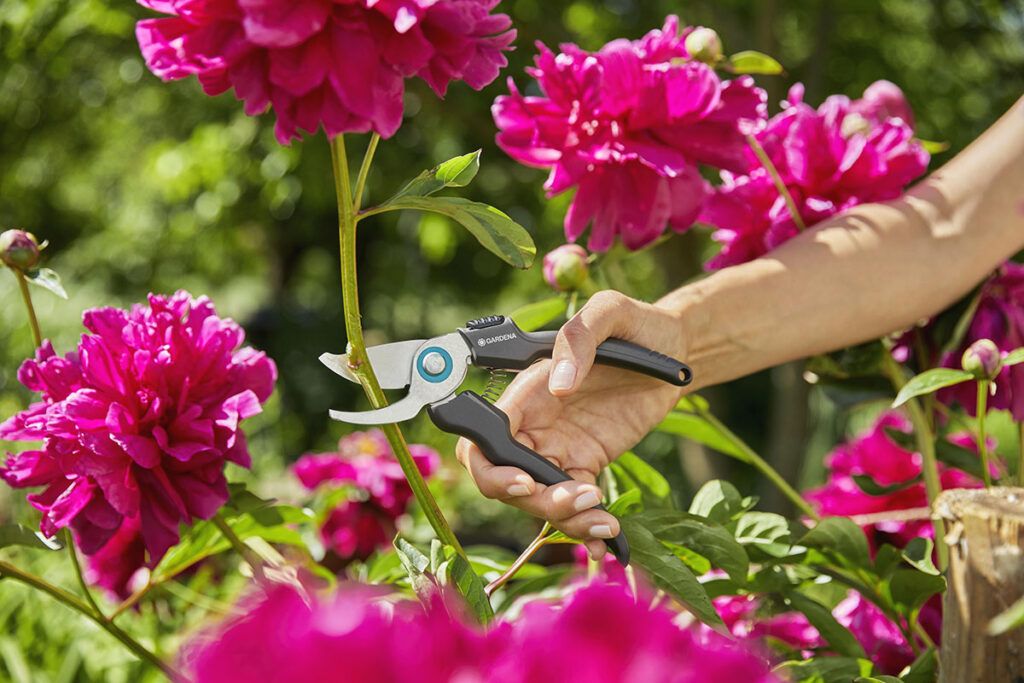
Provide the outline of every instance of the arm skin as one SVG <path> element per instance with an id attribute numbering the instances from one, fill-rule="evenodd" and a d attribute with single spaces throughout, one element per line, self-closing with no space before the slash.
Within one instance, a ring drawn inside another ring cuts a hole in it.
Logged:
<path id="1" fill-rule="evenodd" d="M 577 480 L 545 488 L 517 469 L 492 466 L 471 443 L 461 440 L 456 452 L 483 493 L 545 518 L 571 536 L 584 539 L 593 557 L 603 555 L 605 545 L 596 539 L 615 536 L 619 525 L 612 515 L 588 509 L 598 491 L 595 480 L 603 466 L 634 445 L 668 413 L 683 393 L 729 380 L 771 366 L 876 338 L 907 327 L 944 309 L 1024 246 L 1024 97 L 966 150 L 899 199 L 884 203 L 861 205 L 816 225 L 762 258 L 723 270 L 668 294 L 652 306 L 610 291 L 597 293 L 560 331 L 551 361 L 540 362 L 519 375 L 497 402 L 509 416 L 515 437 L 566 470 Z M 611 336 L 627 339 L 686 361 L 694 371 L 694 383 L 683 390 L 626 371 L 592 365 L 597 344 Z"/>

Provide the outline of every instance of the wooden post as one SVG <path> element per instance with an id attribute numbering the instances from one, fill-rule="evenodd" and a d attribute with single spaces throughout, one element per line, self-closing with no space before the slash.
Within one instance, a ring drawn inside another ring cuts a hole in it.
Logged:
<path id="1" fill-rule="evenodd" d="M 989 621 L 1024 596 L 1024 488 L 995 487 L 990 489 L 962 489 L 945 491 L 936 501 L 935 514 L 945 522 L 950 553 L 947 591 L 945 596 L 940 661 L 940 682 L 945 683 L 1024 683 L 1024 626 L 995 637 L 987 633 Z"/>

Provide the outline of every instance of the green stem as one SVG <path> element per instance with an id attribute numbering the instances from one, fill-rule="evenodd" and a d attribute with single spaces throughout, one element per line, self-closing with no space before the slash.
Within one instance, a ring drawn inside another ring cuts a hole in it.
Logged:
<path id="1" fill-rule="evenodd" d="M 768 479 L 804 514 L 817 521 L 822 519 L 811 506 L 784 478 L 739 437 L 721 422 L 706 408 L 699 401 L 693 401 L 692 403 L 700 417 L 728 439 L 743 455 L 742 460 L 752 465 Z"/>
<path id="2" fill-rule="evenodd" d="M 68 550 L 75 575 L 88 603 L 97 614 L 103 616 L 102 610 L 98 606 L 84 577 L 79 560 L 77 556 L 71 532 L 67 529 L 64 530 L 65 544 Z"/>
<path id="3" fill-rule="evenodd" d="M 515 574 L 519 571 L 548 540 L 547 536 L 551 529 L 550 523 L 545 522 L 537 536 L 523 552 L 509 567 L 504 573 L 486 586 L 485 591 L 489 598 L 496 590 L 513 578 Z"/>
<path id="4" fill-rule="evenodd" d="M 339 242 L 343 307 L 348 346 L 349 369 L 358 378 L 374 410 L 387 406 L 387 401 L 367 357 L 359 307 L 356 261 L 356 234 L 357 212 L 351 191 L 351 183 L 343 135 L 338 135 L 331 142 L 332 158 L 339 217 Z M 452 546 L 460 556 L 468 560 L 462 547 L 439 508 L 410 453 L 402 432 L 396 424 L 388 424 L 382 428 L 421 509 L 442 543 Z M 369 158 L 364 158 L 360 175 L 364 180 L 369 167 Z M 371 157 L 375 147 L 372 141 L 366 156 Z"/>
<path id="5" fill-rule="evenodd" d="M 129 650 L 140 659 L 148 662 L 157 667 L 171 680 L 186 680 L 172 666 L 147 649 L 128 634 L 96 611 L 86 603 L 67 591 L 51 584 L 39 577 L 21 570 L 6 562 L 0 561 L 0 579 L 9 578 L 25 584 L 49 595 L 53 598 L 90 619 L 118 640 Z"/>
<path id="6" fill-rule="evenodd" d="M 39 348 L 42 344 L 42 339 L 38 322 L 33 306 L 27 281 L 23 272 L 15 268 L 13 271 L 18 282 L 21 293 L 27 312 L 36 348 Z"/>
<path id="7" fill-rule="evenodd" d="M 806 230 L 806 226 L 801 217 L 798 211 L 795 203 L 788 189 L 782 179 L 777 169 L 761 145 L 753 134 L 747 134 L 746 137 L 748 143 L 755 155 L 770 175 L 776 188 L 784 199 L 787 207 L 799 231 L 802 232 Z"/>
<path id="8" fill-rule="evenodd" d="M 221 513 L 217 512 L 211 520 L 229 542 L 233 548 L 252 569 L 256 577 L 263 578 L 264 574 L 262 561 L 235 533 Z"/>
<path id="9" fill-rule="evenodd" d="M 980 379 L 977 383 L 977 411 L 976 411 L 978 426 L 978 446 L 982 467 L 983 480 L 986 488 L 990 488 L 992 484 L 989 464 L 989 455 L 986 436 L 986 426 L 987 400 L 989 388 L 989 381 Z"/>
<path id="10" fill-rule="evenodd" d="M 929 507 L 934 510 L 935 501 L 942 491 L 935 449 L 934 437 L 920 403 L 915 397 L 906 402 L 918 447 L 922 457 L 922 470 Z M 944 539 L 945 535 L 943 524 L 939 519 L 933 517 L 932 521 L 935 538 L 935 546 L 939 561 L 939 569 L 944 571 L 948 565 L 948 548 Z M 888 351 L 883 354 L 884 369 L 897 393 L 907 381 L 902 370 Z"/>
<path id="11" fill-rule="evenodd" d="M 353 213 L 358 215 L 360 210 L 363 194 L 372 160 L 380 140 L 380 135 L 374 131 L 371 137 L 360 168 L 353 197 Z"/>

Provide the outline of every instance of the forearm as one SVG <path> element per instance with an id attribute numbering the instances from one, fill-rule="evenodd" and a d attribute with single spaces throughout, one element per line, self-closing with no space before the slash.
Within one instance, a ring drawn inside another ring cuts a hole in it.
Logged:
<path id="1" fill-rule="evenodd" d="M 663 297 L 658 306 L 679 312 L 683 327 L 681 352 L 694 370 L 696 386 L 719 383 L 772 365 L 861 342 L 904 328 L 947 307 L 1024 245 L 1024 99 L 972 145 L 898 201 L 860 206 L 822 223 L 760 259 L 722 271 Z"/>

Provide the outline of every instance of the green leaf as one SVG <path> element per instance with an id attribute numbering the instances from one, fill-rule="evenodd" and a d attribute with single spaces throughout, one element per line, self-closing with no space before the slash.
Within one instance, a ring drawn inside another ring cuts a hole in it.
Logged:
<path id="1" fill-rule="evenodd" d="M 950 147 L 950 143 L 945 141 L 933 141 L 915 137 L 913 140 L 917 142 L 927 152 L 932 155 L 947 151 Z"/>
<path id="2" fill-rule="evenodd" d="M 910 565 L 923 572 L 930 575 L 937 576 L 940 572 L 935 566 L 932 560 L 933 542 L 931 538 L 922 537 L 918 537 L 911 540 L 902 551 L 901 555 Z"/>
<path id="3" fill-rule="evenodd" d="M 1011 352 L 1001 360 L 1001 366 L 1012 366 L 1024 362 L 1024 348 L 1018 348 Z"/>
<path id="4" fill-rule="evenodd" d="M 857 524 L 845 517 L 826 517 L 800 539 L 799 543 L 807 547 L 816 548 L 837 554 L 849 560 L 856 566 L 864 568 L 871 568 L 871 561 L 869 549 L 865 534 Z"/>
<path id="5" fill-rule="evenodd" d="M 870 475 L 864 474 L 856 474 L 851 476 L 859 489 L 870 496 L 886 496 L 891 495 L 920 482 L 922 479 L 922 474 L 910 480 L 884 486 L 877 483 Z"/>
<path id="6" fill-rule="evenodd" d="M 394 539 L 394 545 L 401 563 L 408 575 L 414 593 L 425 605 L 437 594 L 437 587 L 433 577 L 429 572 L 430 564 L 430 559 L 414 546 L 399 535 Z"/>
<path id="7" fill-rule="evenodd" d="M 942 576 L 927 574 L 916 570 L 898 569 L 883 586 L 895 603 L 903 607 L 903 611 L 914 612 L 920 609 L 931 596 L 945 590 L 946 586 L 945 580 Z"/>
<path id="8" fill-rule="evenodd" d="M 626 452 L 610 464 L 609 470 L 617 483 L 620 491 L 639 490 L 645 501 L 654 506 L 659 502 L 664 501 L 671 496 L 671 489 L 666 479 L 653 467 L 631 452 Z"/>
<path id="9" fill-rule="evenodd" d="M 793 545 L 788 520 L 779 514 L 756 511 L 742 513 L 736 520 L 733 531 L 733 536 L 738 543 L 744 546 L 754 546 L 759 550 L 773 557 L 781 558 L 791 554 Z"/>
<path id="10" fill-rule="evenodd" d="M 885 675 L 876 675 L 878 676 L 860 677 L 854 680 L 854 683 L 904 683 L 901 679 L 893 676 Z"/>
<path id="11" fill-rule="evenodd" d="M 1002 612 L 992 619 L 987 628 L 988 635 L 993 636 L 998 636 L 1020 627 L 1024 625 L 1024 596 L 1015 602 L 1006 610 Z"/>
<path id="12" fill-rule="evenodd" d="M 38 549 L 61 550 L 65 547 L 56 537 L 46 538 L 41 532 L 35 531 L 20 524 L 14 523 L 0 525 L 0 549 L 15 545 Z"/>
<path id="13" fill-rule="evenodd" d="M 933 647 L 930 647 L 920 654 L 914 662 L 902 671 L 900 673 L 900 679 L 905 683 L 934 683 L 936 679 L 936 672 L 938 664 L 937 650 Z"/>
<path id="14" fill-rule="evenodd" d="M 67 300 L 68 296 L 61 282 L 59 275 L 53 270 L 49 268 L 39 268 L 23 272 L 26 278 L 31 282 L 51 292 L 61 298 Z"/>
<path id="15" fill-rule="evenodd" d="M 685 412 L 671 411 L 655 429 L 661 431 L 685 437 L 740 460 L 746 462 L 747 458 L 737 446 L 711 424 L 698 415 Z"/>
<path id="16" fill-rule="evenodd" d="M 723 480 L 713 480 L 704 484 L 695 495 L 689 509 L 691 514 L 716 522 L 723 523 L 744 511 L 743 499 L 733 485 Z"/>
<path id="17" fill-rule="evenodd" d="M 733 72 L 739 74 L 753 74 L 776 75 L 784 73 L 782 65 L 773 58 L 765 54 L 751 50 L 747 50 L 736 53 L 729 57 L 728 62 Z"/>
<path id="18" fill-rule="evenodd" d="M 400 577 L 404 575 L 404 571 L 399 554 L 396 552 L 382 552 L 374 555 L 370 560 L 366 567 L 365 582 L 372 584 L 393 583 L 397 581 Z"/>
<path id="19" fill-rule="evenodd" d="M 536 249 L 530 234 L 521 226 L 499 210 L 491 206 L 458 197 L 429 197 L 405 196 L 389 200 L 388 207 L 395 209 L 407 209 L 433 212 L 450 217 L 471 232 L 481 245 L 509 264 L 521 269 L 528 268 L 534 260 Z"/>
<path id="20" fill-rule="evenodd" d="M 450 159 L 427 171 L 421 173 L 409 182 L 393 196 L 380 206 L 392 205 L 400 198 L 412 196 L 424 197 L 447 187 L 462 187 L 467 185 L 475 178 L 480 166 L 480 158 L 481 150 Z"/>
<path id="21" fill-rule="evenodd" d="M 235 516 L 261 509 L 272 505 L 277 501 L 274 499 L 265 499 L 258 496 L 249 491 L 244 483 L 238 482 L 228 483 L 229 495 L 229 500 L 224 504 L 223 513 Z"/>
<path id="22" fill-rule="evenodd" d="M 856 678 L 871 675 L 873 671 L 873 665 L 869 660 L 844 657 L 835 657 L 827 656 L 813 658 L 801 661 L 786 661 L 775 667 L 774 671 L 783 673 L 799 683 L 849 683 Z"/>
<path id="23" fill-rule="evenodd" d="M 723 622 L 715 610 L 707 593 L 691 570 L 669 549 L 659 542 L 649 530 L 640 522 L 629 516 L 621 520 L 621 526 L 631 547 L 631 563 L 646 571 L 654 584 L 674 597 L 702 621 L 713 626 L 722 625 Z"/>
<path id="24" fill-rule="evenodd" d="M 608 512 L 618 517 L 620 517 L 637 512 L 643 508 L 642 497 L 642 492 L 638 489 L 634 488 L 629 490 L 622 494 L 607 507 Z"/>
<path id="25" fill-rule="evenodd" d="M 806 616 L 811 625 L 815 627 L 833 650 L 842 655 L 853 658 L 865 658 L 866 654 L 863 648 L 851 632 L 837 621 L 828 608 L 815 600 L 801 593 L 793 591 L 786 596 L 789 604 L 795 609 Z"/>
<path id="26" fill-rule="evenodd" d="M 934 442 L 936 457 L 942 463 L 964 471 L 979 479 L 983 479 L 981 466 L 978 454 L 941 437 Z M 884 428 L 885 433 L 891 440 L 902 448 L 912 451 L 917 450 L 917 443 L 913 434 L 909 434 L 893 428 Z"/>
<path id="27" fill-rule="evenodd" d="M 467 602 L 480 623 L 485 624 L 494 618 L 494 612 L 492 608 L 483 583 L 464 557 L 456 552 L 452 546 L 444 545 L 442 549 L 444 560 L 438 567 L 437 575 L 443 585 L 452 585 L 465 597 Z"/>
<path id="28" fill-rule="evenodd" d="M 697 394 L 690 394 L 680 399 L 674 410 L 695 413 L 702 411 L 710 411 L 710 404 L 702 397 Z"/>
<path id="29" fill-rule="evenodd" d="M 727 530 L 719 526 L 712 526 L 689 518 L 688 513 L 673 512 L 648 512 L 631 516 L 651 532 L 659 541 L 666 542 L 689 549 L 708 559 L 712 565 L 725 571 L 733 581 L 739 584 L 746 583 L 749 563 L 745 550 Z"/>
<path id="30" fill-rule="evenodd" d="M 880 546 L 876 553 L 874 561 L 874 570 L 877 575 L 882 578 L 888 577 L 893 570 L 899 565 L 902 557 L 900 550 L 894 546 L 886 543 Z"/>
<path id="31" fill-rule="evenodd" d="M 960 383 L 973 378 L 971 374 L 965 371 L 948 368 L 933 368 L 911 378 L 900 390 L 892 404 L 893 407 L 898 407 L 912 398 L 922 395 L 932 393 L 942 388 Z"/>
<path id="32" fill-rule="evenodd" d="M 566 300 L 562 297 L 555 297 L 526 305 L 517 309 L 508 316 L 521 329 L 526 332 L 531 332 L 541 328 L 560 316 L 566 311 L 567 305 Z"/>

